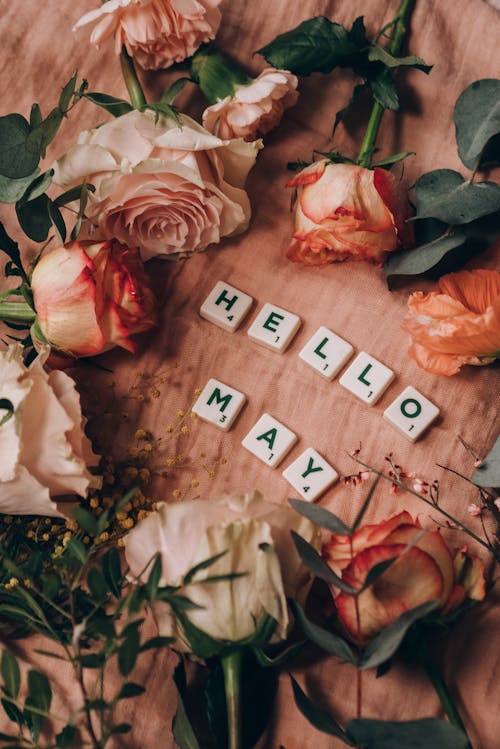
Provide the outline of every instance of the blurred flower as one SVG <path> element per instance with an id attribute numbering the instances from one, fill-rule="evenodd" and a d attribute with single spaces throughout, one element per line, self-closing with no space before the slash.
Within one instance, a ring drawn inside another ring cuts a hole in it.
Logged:
<path id="1" fill-rule="evenodd" d="M 449 375 L 457 374 L 463 364 L 486 365 L 500 357 L 500 271 L 480 269 L 444 275 L 438 282 L 437 291 L 426 294 L 422 292 L 414 292 L 408 299 L 409 314 L 404 321 L 404 327 L 413 338 L 409 353 L 419 366 L 431 373 Z"/>
<path id="2" fill-rule="evenodd" d="M 439 531 L 426 531 L 405 511 L 380 523 L 362 526 L 351 538 L 333 534 L 323 548 L 323 556 L 331 567 L 349 584 L 358 590 L 362 588 L 370 570 L 379 563 L 395 558 L 395 562 L 356 598 L 346 593 L 333 591 L 339 620 L 352 640 L 363 645 L 403 613 L 428 601 L 439 600 L 443 614 L 457 608 L 465 599 L 483 600 L 485 593 L 484 567 L 479 560 L 466 554 L 467 549 L 462 549 L 453 557 Z"/>
<path id="3" fill-rule="evenodd" d="M 261 72 L 257 78 L 252 80 L 246 85 L 235 86 L 234 96 L 227 96 L 207 108 L 203 113 L 203 123 L 209 132 L 226 139 L 237 137 L 241 137 L 248 141 L 254 140 L 260 135 L 264 135 L 279 124 L 285 110 L 296 103 L 298 96 L 297 88 L 298 80 L 293 74 L 287 71 L 268 68 Z"/>
<path id="4" fill-rule="evenodd" d="M 295 232 L 287 256 L 290 260 L 307 265 L 317 266 L 350 259 L 369 260 L 381 264 L 390 251 L 413 245 L 413 229 L 404 221 L 409 215 L 409 205 L 405 186 L 389 172 L 380 168 L 372 170 L 351 164 L 336 163 L 323 160 L 314 163 L 299 172 L 287 185 L 297 189 L 295 209 Z"/>
<path id="5" fill-rule="evenodd" d="M 155 319 L 155 300 L 148 283 L 138 251 L 129 249 L 114 241 L 96 243 L 86 243 L 74 242 L 54 249 L 43 255 L 36 265 L 32 275 L 31 285 L 39 327 L 49 344 L 62 353 L 71 357 L 92 356 L 118 345 L 134 353 L 136 347 L 130 336 L 153 327 Z"/>
<path id="6" fill-rule="evenodd" d="M 271 616 L 277 623 L 273 639 L 277 641 L 286 637 L 289 618 L 285 598 L 292 597 L 303 603 L 311 585 L 312 577 L 299 558 L 290 534 L 292 528 L 318 548 L 319 533 L 314 525 L 287 506 L 266 502 L 260 493 L 254 492 L 241 496 L 227 497 L 217 500 L 193 500 L 161 505 L 158 511 L 139 523 L 125 539 L 126 558 L 133 576 L 143 573 L 154 553 L 161 553 L 163 585 L 181 586 L 181 593 L 202 608 L 189 609 L 185 613 L 190 622 L 214 639 L 234 642 L 254 636 L 267 617 Z M 191 650 L 188 637 L 169 605 L 161 603 L 154 607 L 161 635 L 177 637 L 176 649 Z M 195 583 L 182 588 L 184 576 L 198 564 L 221 552 L 226 552 L 219 560 L 195 575 Z M 204 585 L 205 578 L 236 573 L 243 576 Z"/>
<path id="7" fill-rule="evenodd" d="M 47 374 L 42 367 L 48 352 L 47 346 L 28 368 L 23 364 L 22 346 L 17 344 L 0 353 L 0 453 L 2 457 L 0 464 L 0 514 L 61 516 L 52 497 L 73 493 L 85 496 L 89 487 L 98 485 L 99 481 L 88 472 L 87 467 L 99 463 L 83 430 L 85 422 L 81 412 L 80 401 L 72 379 L 63 372 L 54 371 Z"/>
<path id="8" fill-rule="evenodd" d="M 247 228 L 250 217 L 250 204 L 243 186 L 261 145 L 258 141 L 248 145 L 242 140 L 222 140 L 212 135 L 188 116 L 180 115 L 181 126 L 170 118 L 161 115 L 155 123 L 155 113 L 133 111 L 91 131 L 81 133 L 75 146 L 54 165 L 56 182 L 67 187 L 86 181 L 95 185 L 95 193 L 89 195 L 87 215 L 104 238 L 115 238 L 125 244 L 139 247 L 143 261 L 155 256 L 170 257 L 186 256 L 228 236 L 242 232 Z"/>
<path id="9" fill-rule="evenodd" d="M 145 69 L 155 70 L 168 67 L 175 62 L 180 62 L 194 53 L 201 44 L 214 38 L 220 24 L 221 16 L 218 6 L 221 0 L 109 0 L 100 7 L 87 13 L 76 23 L 74 30 L 89 24 L 95 25 L 89 40 L 98 46 L 114 35 L 116 53 L 119 54 L 124 44 L 129 54 Z"/>

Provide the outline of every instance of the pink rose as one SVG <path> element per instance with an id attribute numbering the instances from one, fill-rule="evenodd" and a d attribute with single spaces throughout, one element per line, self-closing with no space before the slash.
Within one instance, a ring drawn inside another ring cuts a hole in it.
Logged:
<path id="1" fill-rule="evenodd" d="M 54 165 L 56 182 L 67 187 L 86 181 L 95 185 L 97 191 L 88 197 L 87 215 L 104 238 L 114 238 L 128 246 L 138 246 L 144 260 L 157 256 L 172 257 L 186 256 L 228 236 L 242 232 L 247 228 L 250 216 L 250 204 L 243 185 L 261 146 L 260 142 L 246 143 L 242 140 L 222 140 L 211 134 L 189 117 L 180 114 L 181 127 L 173 119 L 161 116 L 155 124 L 155 113 L 133 111 L 94 130 L 81 133 L 77 144 Z"/>
<path id="2" fill-rule="evenodd" d="M 302 170 L 287 186 L 297 188 L 295 212 L 295 233 L 287 254 L 290 260 L 308 265 L 323 265 L 352 258 L 373 261 L 381 265 L 388 253 L 402 247 L 409 247 L 413 242 L 413 229 L 404 221 L 409 215 L 409 205 L 404 185 L 389 172 L 380 168 L 372 170 L 351 164 L 335 164 L 323 159 Z"/>
<path id="3" fill-rule="evenodd" d="M 285 109 L 294 105 L 298 97 L 296 76 L 287 71 L 268 68 L 247 85 L 236 86 L 234 96 L 228 96 L 205 109 L 203 116 L 203 123 L 207 130 L 223 138 L 242 137 L 247 141 L 252 141 L 259 135 L 263 135 L 278 125 Z"/>
<path id="4" fill-rule="evenodd" d="M 221 16 L 218 6 L 221 0 L 109 0 L 100 7 L 84 15 L 76 24 L 74 30 L 89 24 L 95 24 L 91 36 L 91 42 L 98 46 L 114 35 L 116 53 L 119 54 L 123 45 L 144 69 L 155 69 L 165 68 L 192 55 L 201 44 L 214 38 L 220 24 Z"/>
<path id="5" fill-rule="evenodd" d="M 53 249 L 42 256 L 33 271 L 31 285 L 39 327 L 50 345 L 62 353 L 71 357 L 92 356 L 118 345 L 132 352 L 136 349 L 130 336 L 153 327 L 155 318 L 154 310 L 155 301 L 145 275 L 138 251 L 126 248 L 113 241 L 92 244 L 76 242 Z"/>
<path id="6" fill-rule="evenodd" d="M 51 497 L 72 493 L 85 496 L 89 487 L 99 485 L 100 481 L 89 473 L 86 466 L 95 466 L 99 462 L 83 430 L 85 422 L 81 412 L 80 401 L 72 379 L 62 371 L 45 372 L 43 365 L 48 353 L 47 346 L 28 368 L 23 364 L 22 347 L 17 344 L 0 353 L 0 398 L 2 402 L 0 434 L 0 513 L 23 515 L 40 515 L 61 516 Z M 11 411 L 5 411 L 5 404 L 10 404 Z"/>

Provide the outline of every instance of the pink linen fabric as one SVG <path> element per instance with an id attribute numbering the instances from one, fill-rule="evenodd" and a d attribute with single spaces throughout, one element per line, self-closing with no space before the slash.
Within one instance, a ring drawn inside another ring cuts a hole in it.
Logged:
<path id="1" fill-rule="evenodd" d="M 248 401 L 232 430 L 225 434 L 200 421 L 189 422 L 190 434 L 169 443 L 166 452 L 226 460 L 213 477 L 201 470 L 196 494 L 207 498 L 259 488 L 269 500 L 286 502 L 294 493 L 280 473 L 308 446 L 318 449 L 344 476 L 359 470 L 347 453 L 362 444 L 361 456 L 376 467 L 384 467 L 384 455 L 392 451 L 399 464 L 427 480 L 440 479 L 443 505 L 479 532 L 479 521 L 466 513 L 472 495 L 464 482 L 435 466 L 439 463 L 472 475 L 473 459 L 458 442 L 459 435 L 482 456 L 490 449 L 498 433 L 498 367 L 464 369 L 452 380 L 422 372 L 408 356 L 408 339 L 401 326 L 409 293 L 432 285 L 407 282 L 389 294 L 381 271 L 369 265 L 345 263 L 322 268 L 297 267 L 284 257 L 294 228 L 289 206 L 287 161 L 309 158 L 313 148 L 328 151 L 335 112 L 347 103 L 352 85 L 350 75 L 343 71 L 327 77 L 317 75 L 301 80 L 299 105 L 285 113 L 280 129 L 270 134 L 247 185 L 254 212 L 249 232 L 172 266 L 152 261 L 161 300 L 161 325 L 145 339 L 136 358 L 121 352 L 108 353 L 98 360 L 114 374 L 97 369 L 75 370 L 89 409 L 101 413 L 105 441 L 123 454 L 138 425 L 162 436 L 178 410 L 194 402 L 194 391 L 213 376 L 246 394 Z M 410 149 L 418 153 L 406 162 L 405 176 L 411 184 L 422 172 L 441 167 L 464 170 L 457 157 L 451 114 L 459 92 L 475 79 L 498 75 L 496 60 L 498 12 L 480 0 L 417 0 L 409 50 L 435 66 L 429 77 L 415 70 L 401 75 L 404 116 L 386 115 L 380 141 L 381 155 Z M 46 111 L 75 67 L 91 82 L 91 89 L 124 96 L 112 50 L 97 51 L 73 39 L 68 29 L 90 6 L 82 0 L 67 5 L 48 0 L 33 36 L 32 21 L 38 7 L 34 0 L 7 5 L 3 15 L 2 114 L 17 110 L 27 114 L 32 101 L 46 102 Z M 499 700 L 500 662 L 498 651 L 500 609 L 494 595 L 459 624 L 439 656 L 475 749 L 496 749 L 500 729 L 500 715 L 490 708 Z M 398 0 L 327 0 L 302 2 L 223 0 L 219 43 L 256 75 L 265 63 L 252 53 L 283 31 L 318 13 L 347 25 L 363 13 L 369 32 L 375 32 L 396 14 Z M 397 377 L 377 404 L 369 409 L 338 385 L 338 381 L 326 382 L 298 358 L 298 352 L 321 324 L 394 369 Z M 176 659 L 164 653 L 146 657 L 132 677 L 146 684 L 149 694 L 126 705 L 133 732 L 119 741 L 122 749 L 174 747 L 169 728 L 176 700 L 169 679 Z M 379 681 L 372 672 L 363 675 L 364 717 L 400 720 L 443 714 L 425 676 L 398 666 Z M 311 697 L 342 721 L 355 717 L 355 685 L 352 668 L 325 656 L 294 672 Z M 283 676 L 272 725 L 260 744 L 261 749 L 289 748 L 341 749 L 343 744 L 312 729 L 294 707 L 288 676 Z M 383 411 L 407 385 L 413 385 L 441 408 L 441 418 L 414 446 L 382 419 Z M 300 441 L 279 468 L 273 471 L 243 449 L 241 441 L 265 409 L 296 432 Z M 246 336 L 250 321 L 266 301 L 299 314 L 304 322 L 291 347 L 281 356 L 258 346 Z M 224 280 L 254 297 L 255 305 L 240 329 L 233 336 L 201 319 L 197 311 L 217 280 Z M 416 499 L 391 492 L 381 485 L 366 520 L 377 521 L 406 509 L 431 528 L 438 517 Z M 353 490 L 339 482 L 320 501 L 351 522 L 366 493 L 366 483 Z M 81 129 L 105 121 L 105 114 L 88 106 L 69 119 L 49 156 L 52 160 L 64 152 Z M 349 130 L 338 130 L 334 148 L 355 156 L 363 130 L 363 121 L 349 119 Z M 165 376 L 156 397 L 129 397 L 138 378 Z M 155 498 L 171 500 L 173 490 L 191 479 L 182 473 L 154 484 Z M 149 94 L 159 96 L 171 80 L 168 74 L 144 76 Z M 67 691 L 68 675 L 60 673 L 57 712 L 79 698 Z M 475 260 L 475 266 L 498 267 L 499 246 Z M 202 111 L 202 101 L 187 90 L 180 101 Z M 19 643 L 26 658 L 33 661 L 30 643 Z M 15 221 L 4 210 L 6 226 L 15 235 Z M 463 540 L 446 531 L 448 543 L 458 546 Z M 118 398 L 109 405 L 111 382 Z M 37 656 L 41 668 L 49 666 Z"/>

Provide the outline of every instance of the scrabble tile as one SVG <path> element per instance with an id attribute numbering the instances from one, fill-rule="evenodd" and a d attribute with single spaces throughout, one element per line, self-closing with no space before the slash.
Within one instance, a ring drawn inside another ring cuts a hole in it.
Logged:
<path id="1" fill-rule="evenodd" d="M 383 417 L 405 435 L 410 441 L 415 442 L 418 438 L 440 414 L 440 409 L 420 393 L 414 387 L 406 387 L 404 391 L 394 400 L 384 412 Z"/>
<path id="2" fill-rule="evenodd" d="M 253 322 L 248 331 L 248 336 L 255 342 L 280 353 L 284 352 L 297 332 L 301 324 L 300 317 L 275 305 L 265 303 Z"/>
<path id="3" fill-rule="evenodd" d="M 338 473 L 317 451 L 312 448 L 308 448 L 282 473 L 284 477 L 300 495 L 304 500 L 314 501 L 330 487 L 338 478 Z"/>
<path id="4" fill-rule="evenodd" d="M 350 343 L 341 338 L 327 328 L 322 326 L 316 332 L 299 353 L 299 357 L 328 380 L 332 380 L 338 373 L 351 357 L 354 350 Z"/>
<path id="5" fill-rule="evenodd" d="M 297 440 L 297 436 L 290 430 L 278 421 L 268 414 L 264 413 L 243 440 L 242 445 L 254 455 L 272 468 L 276 467 L 283 459 Z"/>
<path id="6" fill-rule="evenodd" d="M 360 352 L 352 363 L 339 380 L 340 385 L 348 390 L 361 400 L 368 405 L 373 405 L 380 397 L 395 377 L 394 372 L 375 358 L 364 352 Z"/>
<path id="7" fill-rule="evenodd" d="M 249 311 L 253 302 L 253 298 L 247 294 L 224 282 L 218 281 L 200 308 L 199 312 L 202 317 L 229 332 L 234 332 L 241 323 Z"/>
<path id="8" fill-rule="evenodd" d="M 245 402 L 246 398 L 244 394 L 213 378 L 211 378 L 207 383 L 191 410 L 198 415 L 201 419 L 221 428 L 224 432 L 229 430 Z"/>

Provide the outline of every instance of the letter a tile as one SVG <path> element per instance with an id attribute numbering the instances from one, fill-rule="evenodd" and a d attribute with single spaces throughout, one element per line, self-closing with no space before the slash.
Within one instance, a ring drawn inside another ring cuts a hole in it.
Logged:
<path id="1" fill-rule="evenodd" d="M 248 335 L 250 339 L 257 343 L 280 353 L 283 353 L 289 345 L 297 332 L 301 324 L 301 320 L 299 316 L 274 305 L 265 303 L 248 330 Z"/>
<path id="2" fill-rule="evenodd" d="M 341 338 L 327 328 L 322 326 L 316 332 L 299 353 L 299 357 L 328 380 L 332 380 L 338 373 L 351 357 L 354 350 L 350 343 Z"/>
<path id="3" fill-rule="evenodd" d="M 234 287 L 219 280 L 203 303 L 199 311 L 200 316 L 227 331 L 232 333 L 237 329 L 249 311 L 253 302 L 253 298 Z"/>
<path id="4" fill-rule="evenodd" d="M 420 436 L 440 414 L 440 409 L 420 393 L 414 387 L 407 387 L 389 406 L 384 412 L 383 417 L 405 435 L 410 441 L 415 442 Z"/>
<path id="5" fill-rule="evenodd" d="M 364 352 L 360 352 L 353 362 L 344 373 L 339 380 L 339 384 L 351 392 L 362 401 L 368 405 L 373 405 L 382 395 L 394 378 L 395 375 L 393 371 L 373 357 Z"/>
<path id="6" fill-rule="evenodd" d="M 326 491 L 338 478 L 338 473 L 317 451 L 312 448 L 308 448 L 282 473 L 284 477 L 300 495 L 304 499 L 310 501 L 314 501 Z"/>
<path id="7" fill-rule="evenodd" d="M 296 434 L 265 412 L 243 440 L 242 445 L 254 455 L 272 468 L 276 467 L 283 459 L 298 439 Z"/>
<path id="8" fill-rule="evenodd" d="M 246 398 L 244 394 L 213 378 L 208 381 L 208 382 L 193 406 L 192 411 L 200 418 L 218 427 L 224 431 L 228 431 L 231 427 L 245 402 Z"/>

